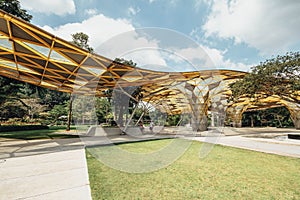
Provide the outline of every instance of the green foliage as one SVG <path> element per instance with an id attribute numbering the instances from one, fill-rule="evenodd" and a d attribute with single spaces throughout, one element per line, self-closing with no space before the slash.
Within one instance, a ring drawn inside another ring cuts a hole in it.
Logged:
<path id="1" fill-rule="evenodd" d="M 22 9 L 21 8 L 19 0 L 0 0 L 0 8 L 8 13 L 20 18 L 28 22 L 32 19 L 32 15 L 28 14 L 26 10 Z"/>
<path id="2" fill-rule="evenodd" d="M 31 130 L 38 130 L 49 129 L 49 127 L 44 125 L 23 125 L 21 126 L 0 126 L 0 132 L 18 131 Z"/>
<path id="3" fill-rule="evenodd" d="M 285 98 L 290 98 L 298 102 L 297 98 L 295 98 L 295 92 L 300 90 L 300 52 L 290 52 L 285 55 L 270 59 L 252 68 L 252 72 L 247 75 L 241 80 L 236 82 L 231 85 L 232 95 L 232 100 L 237 101 L 239 97 L 244 95 L 251 97 L 265 97 L 275 95 Z"/>
<path id="4" fill-rule="evenodd" d="M 86 50 L 90 52 L 93 52 L 94 51 L 92 47 L 90 47 L 88 43 L 89 41 L 89 36 L 86 34 L 82 32 L 77 32 L 79 33 L 71 34 L 72 38 L 72 41 L 71 42 L 77 46 Z"/>
<path id="5" fill-rule="evenodd" d="M 45 90 L 40 96 L 41 100 L 41 103 L 48 106 L 51 110 L 55 105 L 65 105 L 65 102 L 69 101 L 70 95 L 67 93 L 65 93 L 57 91 L 44 88 L 41 88 Z"/>
<path id="6" fill-rule="evenodd" d="M 73 119 L 76 123 L 77 124 L 95 124 L 97 123 L 97 119 L 95 113 L 95 98 L 97 98 L 92 96 L 76 95 L 73 101 L 73 104 L 72 109 L 73 107 L 72 114 Z"/>
<path id="7" fill-rule="evenodd" d="M 0 76 L 0 106 L 1 106 L 7 101 L 5 100 L 11 99 L 15 99 L 17 95 L 18 94 L 21 87 L 22 87 L 22 83 L 16 80 Z"/>
<path id="8" fill-rule="evenodd" d="M 166 125 L 169 126 L 176 126 L 180 120 L 180 118 L 181 118 L 179 114 L 175 114 L 177 115 L 168 115 L 166 122 Z"/>
<path id="9" fill-rule="evenodd" d="M 123 58 L 115 58 L 115 60 L 114 61 L 119 63 L 134 67 L 138 66 L 137 65 L 136 63 L 131 60 L 127 60 Z"/>
<path id="10" fill-rule="evenodd" d="M 61 105 L 59 104 L 55 105 L 54 106 L 48 113 L 49 113 L 48 119 L 51 119 L 51 124 L 57 124 L 58 120 L 60 119 L 64 119 L 64 118 L 66 119 L 68 113 L 67 112 L 67 108 L 66 104 Z"/>
<path id="11" fill-rule="evenodd" d="M 293 127 L 293 123 L 290 117 L 290 114 L 286 107 L 279 107 L 277 108 L 272 108 L 264 110 L 262 110 L 247 112 L 243 113 L 243 117 L 242 122 L 243 122 L 243 126 L 252 126 L 257 127 L 261 126 L 282 127 Z"/>
<path id="12" fill-rule="evenodd" d="M 111 106 L 109 101 L 108 98 L 103 97 L 101 98 L 97 97 L 95 100 L 95 107 L 97 119 L 99 124 L 103 123 L 107 123 L 109 121 L 113 119 L 112 113 L 111 110 Z"/>
<path id="13" fill-rule="evenodd" d="M 7 101 L 1 105 L 0 119 L 1 118 L 3 120 L 7 120 L 11 118 L 23 118 L 27 113 L 27 107 L 26 107 L 18 101 L 14 101 L 10 100 L 11 101 Z"/>

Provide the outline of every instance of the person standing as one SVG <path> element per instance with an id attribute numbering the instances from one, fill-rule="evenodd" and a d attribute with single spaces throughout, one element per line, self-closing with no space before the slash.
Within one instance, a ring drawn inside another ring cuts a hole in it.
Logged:
<path id="1" fill-rule="evenodd" d="M 154 124 L 153 120 L 152 122 L 151 120 L 149 127 L 150 131 L 153 132 Z"/>

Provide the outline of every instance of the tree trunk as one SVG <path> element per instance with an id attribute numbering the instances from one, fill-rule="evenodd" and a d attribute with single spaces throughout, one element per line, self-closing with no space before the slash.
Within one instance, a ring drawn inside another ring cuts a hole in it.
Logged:
<path id="1" fill-rule="evenodd" d="M 254 128 L 254 123 L 253 116 L 250 116 L 251 122 L 251 127 Z"/>
<path id="2" fill-rule="evenodd" d="M 215 115 L 212 111 L 211 116 L 211 127 L 215 127 Z"/>
<path id="3" fill-rule="evenodd" d="M 233 127 L 240 128 L 242 127 L 242 121 L 240 120 L 234 120 L 233 123 Z"/>
<path id="4" fill-rule="evenodd" d="M 295 118 L 294 123 L 296 129 L 300 129 L 300 119 L 296 119 Z"/>
<path id="5" fill-rule="evenodd" d="M 276 116 L 279 123 L 280 127 L 283 127 L 279 116 L 278 115 Z"/>
<path id="6" fill-rule="evenodd" d="M 72 118 L 72 110 L 73 98 L 71 93 L 70 95 L 69 106 L 68 111 L 68 115 L 67 126 L 66 130 L 69 131 L 70 131 L 70 129 Z"/>
<path id="7" fill-rule="evenodd" d="M 108 106 L 106 104 L 105 108 L 106 106 L 105 117 L 106 119 L 105 120 L 107 125 L 108 121 Z"/>
<path id="8" fill-rule="evenodd" d="M 198 132 L 206 131 L 208 127 L 207 121 L 207 117 L 205 116 L 200 116 L 199 118 L 193 115 L 192 118 L 192 130 Z"/>
<path id="9" fill-rule="evenodd" d="M 118 125 L 121 127 L 123 127 L 123 121 L 124 107 L 122 104 L 120 107 L 118 118 Z"/>

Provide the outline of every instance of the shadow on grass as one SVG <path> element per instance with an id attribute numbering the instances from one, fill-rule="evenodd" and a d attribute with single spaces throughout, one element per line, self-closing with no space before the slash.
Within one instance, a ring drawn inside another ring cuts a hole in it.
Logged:
<path id="1" fill-rule="evenodd" d="M 156 137 L 150 138 L 141 138 L 137 140 L 120 141 L 110 141 L 109 143 L 93 144 L 86 144 L 86 147 L 89 148 L 95 148 L 99 147 L 108 146 L 121 145 L 135 143 L 148 142 L 160 140 L 167 140 L 174 139 L 174 137 L 168 136 L 169 137 L 155 138 Z M 82 136 L 85 137 L 85 141 L 89 141 L 90 138 L 87 136 Z M 91 136 L 91 140 L 94 140 L 94 136 L 93 139 Z"/>

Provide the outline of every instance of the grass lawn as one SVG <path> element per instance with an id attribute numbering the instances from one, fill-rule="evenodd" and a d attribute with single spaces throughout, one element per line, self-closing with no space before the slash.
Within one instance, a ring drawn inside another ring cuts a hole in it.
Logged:
<path id="1" fill-rule="evenodd" d="M 33 139 L 52 139 L 54 138 L 59 139 L 66 138 L 70 138 L 79 137 L 75 135 L 66 134 L 62 133 L 66 131 L 66 127 L 64 126 L 60 126 L 54 127 L 56 126 L 52 127 L 51 127 L 47 130 L 48 129 L 38 130 L 34 130 L 18 131 L 4 132 L 0 132 L 0 137 L 16 139 L 32 140 Z M 75 129 L 75 127 L 70 128 L 73 129 Z"/>
<path id="2" fill-rule="evenodd" d="M 93 199 L 181 199 L 286 199 L 300 199 L 300 159 L 267 154 L 263 153 L 216 145 L 207 157 L 203 159 L 199 159 L 199 153 L 202 143 L 194 141 L 188 150 L 177 160 L 172 164 L 165 168 L 149 173 L 135 174 L 127 173 L 107 167 L 96 159 L 87 151 L 86 155 L 88 165 L 90 185 Z M 169 140 L 158 140 L 145 142 L 122 144 L 118 147 L 134 152 L 147 152 L 159 149 L 169 142 Z M 106 147 L 95 147 L 100 149 Z"/>

